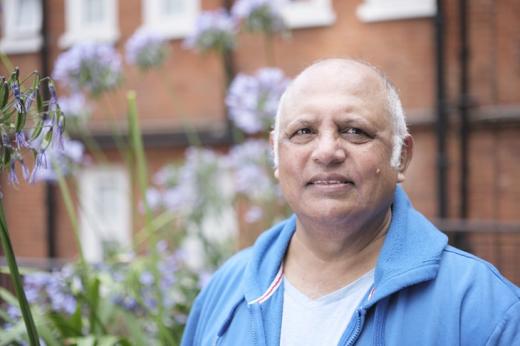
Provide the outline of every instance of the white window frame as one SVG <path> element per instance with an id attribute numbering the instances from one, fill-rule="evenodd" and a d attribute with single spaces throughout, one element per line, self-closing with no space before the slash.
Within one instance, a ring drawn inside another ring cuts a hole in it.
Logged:
<path id="1" fill-rule="evenodd" d="M 41 0 L 38 0 L 30 3 L 35 7 L 33 9 L 35 18 L 31 22 L 31 26 L 27 27 L 16 27 L 16 16 L 12 15 L 18 12 L 21 4 L 20 0 L 0 0 L 3 7 L 2 16 L 3 28 L 2 26 L 3 36 L 0 42 L 0 51 L 9 54 L 31 53 L 36 52 L 41 48 L 43 41 L 41 33 L 42 23 L 43 19 L 42 14 L 42 5 Z"/>
<path id="2" fill-rule="evenodd" d="M 303 2 L 283 2 L 281 9 L 283 17 L 289 28 L 293 29 L 324 26 L 330 26 L 335 22 L 336 17 L 331 0 L 310 0 Z"/>
<path id="3" fill-rule="evenodd" d="M 103 258 L 103 241 L 109 241 L 116 243 L 124 248 L 129 248 L 132 242 L 130 192 L 130 181 L 128 173 L 124 167 L 114 166 L 94 166 L 82 170 L 78 176 L 80 212 L 80 237 L 82 249 L 86 260 L 90 262 L 100 262 Z M 107 190 L 101 191 L 108 180 L 113 193 L 110 197 L 110 206 L 103 206 L 103 201 L 99 198 Z M 103 215 L 108 208 L 110 216 Z"/>
<path id="4" fill-rule="evenodd" d="M 357 7 L 357 15 L 360 20 L 364 22 L 371 22 L 396 20 L 416 18 L 431 17 L 435 15 L 437 10 L 435 0 L 365 0 L 362 4 Z"/>
<path id="5" fill-rule="evenodd" d="M 159 34 L 168 39 L 172 39 L 183 38 L 192 33 L 195 28 L 196 20 L 200 13 L 200 0 L 184 0 L 185 11 L 174 16 L 168 15 L 162 12 L 160 8 L 161 0 L 142 0 L 143 23 L 142 28 Z"/>
<path id="6" fill-rule="evenodd" d="M 101 23 L 87 27 L 83 26 L 82 13 L 82 5 L 84 0 L 65 0 L 65 20 L 66 32 L 59 38 L 59 46 L 62 48 L 68 48 L 77 43 L 87 41 L 114 44 L 120 36 L 118 25 L 118 0 L 102 0 L 103 6 L 101 10 L 105 13 L 105 20 Z"/>

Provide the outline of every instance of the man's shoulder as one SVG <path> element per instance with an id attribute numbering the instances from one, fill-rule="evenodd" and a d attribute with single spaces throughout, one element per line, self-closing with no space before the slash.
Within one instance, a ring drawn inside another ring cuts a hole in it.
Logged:
<path id="1" fill-rule="evenodd" d="M 444 249 L 439 272 L 439 276 L 455 280 L 458 284 L 474 291 L 480 292 L 480 294 L 489 294 L 495 296 L 505 303 L 510 302 L 511 304 L 520 302 L 520 288 L 514 284 L 505 277 L 489 262 L 477 256 L 449 245 Z"/>

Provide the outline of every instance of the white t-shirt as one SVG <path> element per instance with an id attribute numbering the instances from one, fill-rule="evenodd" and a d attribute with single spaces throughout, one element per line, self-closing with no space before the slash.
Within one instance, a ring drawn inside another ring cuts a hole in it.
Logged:
<path id="1" fill-rule="evenodd" d="M 374 270 L 372 269 L 355 281 L 336 291 L 314 300 L 309 298 L 299 291 L 284 277 L 284 296 L 280 346 L 287 346 L 317 346 L 336 346 L 339 341 L 359 304 L 374 282 Z"/>

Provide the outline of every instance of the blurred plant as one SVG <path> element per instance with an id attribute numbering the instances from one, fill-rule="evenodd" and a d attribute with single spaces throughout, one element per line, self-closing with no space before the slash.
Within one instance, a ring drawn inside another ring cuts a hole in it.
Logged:
<path id="1" fill-rule="evenodd" d="M 59 177 L 64 175 L 66 176 L 76 171 L 78 167 L 85 164 L 85 150 L 83 145 L 80 141 L 69 139 L 66 135 L 63 139 L 63 150 L 57 150 L 53 148 L 49 148 L 47 151 L 47 159 L 48 163 L 47 167 L 43 167 L 32 177 L 34 182 L 43 180 L 48 181 L 56 181 Z"/>
<path id="2" fill-rule="evenodd" d="M 65 97 L 63 96 L 59 96 L 58 102 L 64 115 L 66 119 L 66 131 L 68 132 L 77 133 L 83 130 L 91 116 L 92 110 L 90 105 L 83 94 L 79 92 L 77 92 Z"/>
<path id="3" fill-rule="evenodd" d="M 117 87 L 120 83 L 122 79 L 121 64 L 121 60 L 120 56 L 114 48 L 109 45 L 89 42 L 87 43 L 79 43 L 75 45 L 67 51 L 59 55 L 55 63 L 53 74 L 54 79 L 60 82 L 63 86 L 67 87 L 73 92 L 83 91 L 94 97 L 98 97 L 103 93 Z"/>
<path id="4" fill-rule="evenodd" d="M 282 33 L 288 30 L 281 12 L 280 1 L 266 0 L 238 0 L 233 6 L 231 12 L 234 17 L 244 22 L 246 30 L 253 32 L 258 32 L 271 35 L 277 33 Z"/>
<path id="5" fill-rule="evenodd" d="M 32 74 L 25 80 L 20 82 L 18 68 L 6 79 L 0 76 L 0 173 L 9 170 L 9 182 L 14 185 L 19 184 L 15 169 L 16 163 L 20 164 L 24 179 L 31 182 L 39 170 L 47 167 L 47 154 L 49 147 L 60 151 L 63 147 L 62 137 L 65 127 L 65 119 L 57 102 L 56 90 L 52 81 L 47 79 L 41 79 L 36 72 Z M 7 262 L 31 345 L 36 345 L 39 339 L 32 315 L 23 290 L 14 252 L 11 243 L 6 219 L 3 210 L 2 200 L 0 194 L 0 239 L 5 257 Z M 35 163 L 31 175 L 24 161 L 24 153 L 33 152 Z M 44 100 L 41 94 L 41 87 L 47 87 L 50 95 L 49 100 Z M 28 127 L 32 127 L 31 137 L 26 136 Z"/>
<path id="6" fill-rule="evenodd" d="M 277 183 L 274 178 L 271 148 L 269 144 L 266 140 L 258 139 L 249 139 L 243 143 L 232 147 L 225 159 L 226 165 L 230 169 L 230 173 L 234 182 L 234 192 L 236 201 L 247 201 L 244 217 L 244 221 L 249 224 L 262 221 L 266 228 L 277 220 L 286 216 L 288 212 L 280 190 Z"/>
<path id="7" fill-rule="evenodd" d="M 290 33 L 281 12 L 281 4 L 280 0 L 238 0 L 233 6 L 231 11 L 234 18 L 241 22 L 246 31 L 263 34 L 264 38 L 264 44 L 266 60 L 267 65 L 271 66 L 275 66 L 275 58 L 273 42 L 274 35 L 279 34 L 286 36 Z"/>
<path id="8" fill-rule="evenodd" d="M 204 52 L 215 51 L 222 54 L 235 48 L 236 44 L 237 23 L 227 12 L 225 9 L 219 9 L 214 11 L 206 11 L 201 13 L 197 19 L 195 29 L 193 33 L 185 39 L 184 46 L 187 48 L 193 49 L 199 52 Z"/>
<path id="9" fill-rule="evenodd" d="M 155 33 L 145 29 L 140 29 L 135 32 L 128 40 L 125 45 L 126 57 L 127 62 L 138 67 L 140 69 L 144 71 L 154 67 L 158 67 L 163 64 L 168 55 L 168 49 L 167 42 L 164 37 L 157 33 Z"/>
<path id="10" fill-rule="evenodd" d="M 208 274 L 190 268 L 183 252 L 170 250 L 166 242 L 162 241 L 157 244 L 158 260 L 154 261 L 148 256 L 138 256 L 128 253 L 123 257 L 124 252 L 118 251 L 118 256 L 92 267 L 97 282 L 95 290 L 90 292 L 83 285 L 80 273 L 81 269 L 74 265 L 66 265 L 62 269 L 49 272 L 32 272 L 25 275 L 24 287 L 30 302 L 34 309 L 39 328 L 43 331 L 41 338 L 42 344 L 53 345 L 72 344 L 91 337 L 104 345 L 127 345 L 134 344 L 165 345 L 164 338 L 156 323 L 156 318 L 162 306 L 163 320 L 168 329 L 168 344 L 179 344 L 191 305 L 202 286 L 208 281 Z M 6 290 L 0 289 L 0 294 L 9 304 L 6 308 L 7 314 L 2 314 L 0 326 L 5 330 L 0 334 L 0 344 L 24 344 L 24 332 L 19 327 L 21 323 L 18 305 Z M 91 306 L 84 305 L 91 297 L 96 297 L 97 317 L 104 330 L 88 336 L 87 331 L 91 329 Z M 157 268 L 159 273 L 157 282 L 153 273 Z M 159 286 L 161 294 L 156 295 L 155 286 Z"/>
<path id="11" fill-rule="evenodd" d="M 231 119 L 237 127 L 249 134 L 254 134 L 262 132 L 268 132 L 272 126 L 280 97 L 288 85 L 289 81 L 281 70 L 274 68 L 262 68 L 256 72 L 254 76 L 243 74 L 238 74 L 233 81 L 228 91 L 226 99 L 226 104 L 229 108 L 229 114 Z"/>

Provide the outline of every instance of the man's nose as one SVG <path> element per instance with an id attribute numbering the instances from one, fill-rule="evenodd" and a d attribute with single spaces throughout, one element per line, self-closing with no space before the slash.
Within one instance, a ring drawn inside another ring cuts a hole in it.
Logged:
<path id="1" fill-rule="evenodd" d="M 315 162 L 326 166 L 340 163 L 344 161 L 346 157 L 346 153 L 344 149 L 341 144 L 341 139 L 335 134 L 323 134 L 318 137 L 316 145 L 313 151 L 312 158 Z"/>

